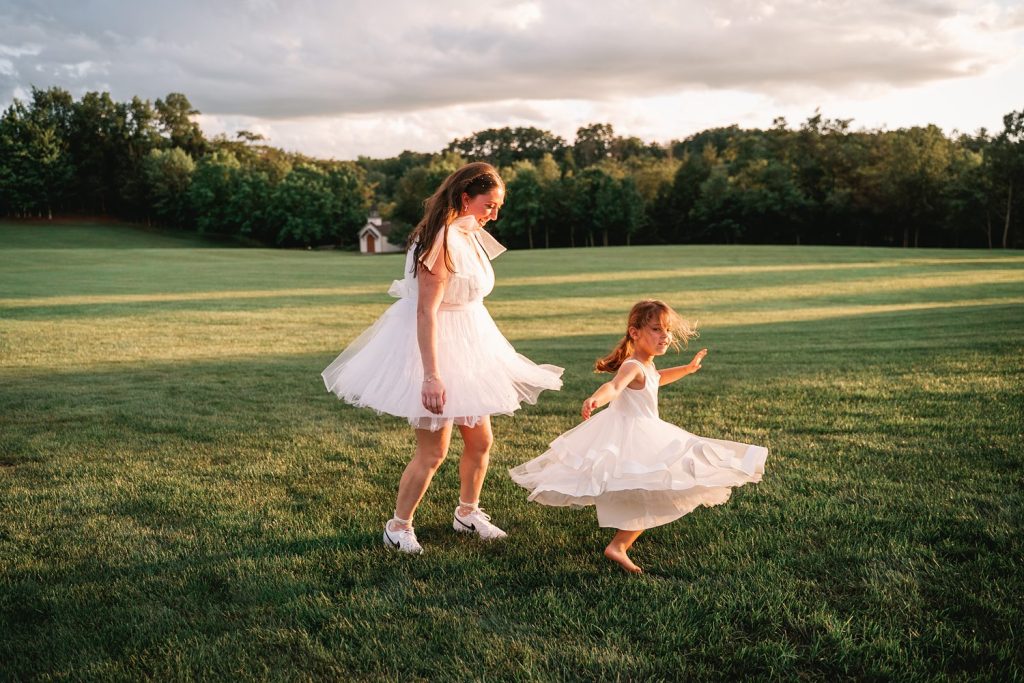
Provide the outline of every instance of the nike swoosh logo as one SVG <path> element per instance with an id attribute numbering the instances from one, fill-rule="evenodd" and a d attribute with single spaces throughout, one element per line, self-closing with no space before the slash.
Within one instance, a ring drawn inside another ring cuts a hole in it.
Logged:
<path id="1" fill-rule="evenodd" d="M 455 519 L 455 520 L 464 527 L 473 531 L 477 531 L 476 530 L 475 524 L 469 525 L 466 524 L 459 519 L 457 515 L 456 514 Z"/>
<path id="2" fill-rule="evenodd" d="M 385 536 L 388 540 L 388 541 L 392 543 L 395 548 L 399 548 L 400 544 L 392 539 L 389 534 L 387 529 L 385 529 Z"/>

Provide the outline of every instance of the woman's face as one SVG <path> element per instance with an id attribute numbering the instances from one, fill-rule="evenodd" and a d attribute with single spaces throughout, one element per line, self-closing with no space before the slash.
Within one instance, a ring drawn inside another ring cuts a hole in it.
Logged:
<path id="1" fill-rule="evenodd" d="M 499 185 L 488 192 L 472 197 L 464 192 L 462 198 L 465 209 L 463 214 L 474 216 L 482 228 L 488 221 L 496 220 L 500 209 L 503 203 L 505 191 L 503 186 Z"/>

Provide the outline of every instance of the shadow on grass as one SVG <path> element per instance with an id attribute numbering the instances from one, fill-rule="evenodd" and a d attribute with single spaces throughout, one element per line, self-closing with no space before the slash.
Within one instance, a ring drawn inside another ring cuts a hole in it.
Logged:
<path id="1" fill-rule="evenodd" d="M 3 238 L 1 250 L 31 249 L 36 250 L 97 249 L 190 249 L 228 246 L 233 247 L 242 246 L 237 238 L 169 230 L 135 224 L 121 223 L 104 220 L 59 219 L 52 221 L 0 221 L 0 234 Z"/>

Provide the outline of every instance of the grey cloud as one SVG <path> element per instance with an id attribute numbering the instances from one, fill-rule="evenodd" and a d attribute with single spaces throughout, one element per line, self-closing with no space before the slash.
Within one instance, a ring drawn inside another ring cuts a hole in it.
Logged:
<path id="1" fill-rule="evenodd" d="M 458 104 L 470 105 L 507 100 L 600 99 L 656 94 L 688 87 L 741 89 L 770 94 L 784 88 L 801 87 L 835 91 L 867 84 L 908 85 L 968 75 L 988 68 L 1001 58 L 996 52 L 957 42 L 943 26 L 961 12 L 982 14 L 983 7 L 957 2 L 886 2 L 875 0 L 852 3 L 725 1 L 708 8 L 693 0 L 627 5 L 611 0 L 537 3 L 542 19 L 521 29 L 509 20 L 523 3 L 507 2 L 500 11 L 456 2 L 271 2 L 200 2 L 193 0 L 151 5 L 95 0 L 72 3 L 16 0 L 0 11 L 0 24 L 7 26 L 0 50 L 0 105 L 6 105 L 18 87 L 61 85 L 76 94 L 108 84 L 115 98 L 160 97 L 171 91 L 184 92 L 203 113 L 281 118 L 414 110 Z M 1019 29 L 1019 15 L 1007 11 L 1005 21 L 975 28 L 979 36 Z"/>

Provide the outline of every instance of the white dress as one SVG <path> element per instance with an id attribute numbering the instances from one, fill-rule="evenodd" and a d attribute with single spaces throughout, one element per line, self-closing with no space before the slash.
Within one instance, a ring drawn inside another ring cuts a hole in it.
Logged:
<path id="1" fill-rule="evenodd" d="M 542 390 L 560 390 L 562 367 L 536 364 L 515 351 L 499 330 L 482 302 L 494 285 L 494 274 L 489 260 L 505 249 L 478 227 L 472 216 L 456 220 L 437 236 L 445 240 L 454 270 L 449 276 L 436 320 L 438 367 L 447 394 L 443 413 L 435 416 L 423 407 L 421 397 L 423 370 L 417 338 L 416 314 L 418 295 L 418 280 L 414 275 L 412 247 L 406 255 L 404 279 L 394 281 L 388 293 L 399 299 L 369 328 L 354 341 L 321 373 L 327 390 L 354 405 L 405 418 L 416 428 L 436 430 L 448 423 L 475 426 L 485 415 L 514 413 L 524 401 L 534 404 Z M 429 253 L 439 255 L 439 244 L 435 243 Z"/>
<path id="2" fill-rule="evenodd" d="M 626 388 L 602 411 L 555 439 L 544 454 L 509 471 L 512 479 L 531 492 L 528 500 L 551 506 L 595 506 L 600 526 L 628 530 L 642 530 L 670 522 L 690 512 L 700 505 L 711 506 L 726 503 L 733 487 L 760 481 L 767 455 L 765 447 L 699 437 L 659 418 L 657 400 L 659 376 L 655 369 L 630 359 L 642 367 L 645 375 L 645 386 L 640 389 Z"/>

